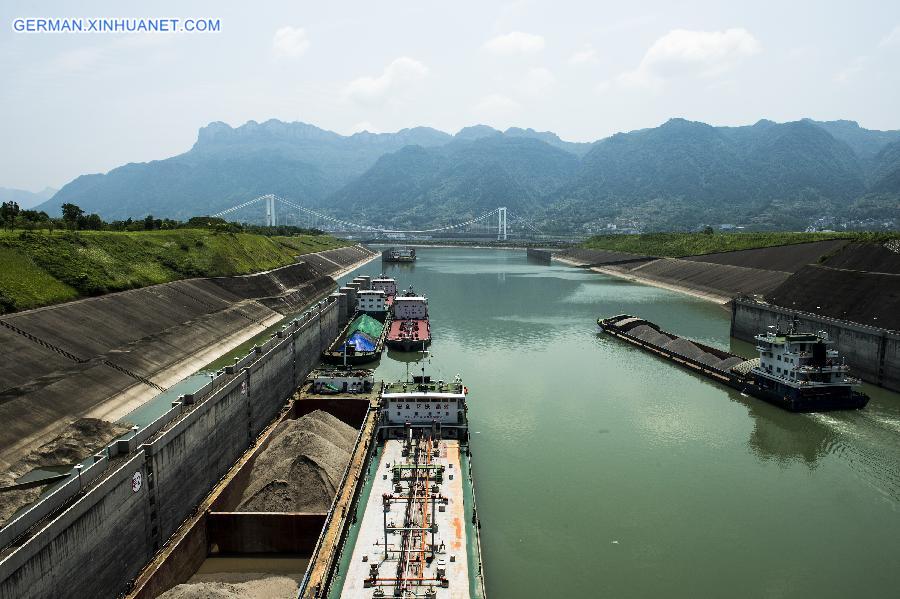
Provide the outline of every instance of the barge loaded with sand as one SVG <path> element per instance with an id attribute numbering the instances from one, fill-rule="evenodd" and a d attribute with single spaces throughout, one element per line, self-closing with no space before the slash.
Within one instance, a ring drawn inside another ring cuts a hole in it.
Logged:
<path id="1" fill-rule="evenodd" d="M 423 374 L 409 381 L 383 385 L 378 402 L 366 420 L 358 447 L 345 476 L 346 481 L 334 502 L 299 591 L 298 598 L 369 598 L 390 597 L 446 599 L 486 597 L 471 463 L 466 402 L 468 391 L 458 376 L 453 382 L 433 381 Z M 362 449 L 366 451 L 364 460 L 356 459 Z"/>
<path id="2" fill-rule="evenodd" d="M 760 358 L 748 359 L 664 331 L 656 324 L 634 316 L 624 314 L 596 321 L 601 330 L 678 364 L 690 370 L 792 412 L 813 412 L 862 408 L 868 403 L 869 397 L 855 390 L 861 382 L 849 376 L 849 367 L 840 359 L 836 350 L 828 349 L 831 342 L 824 333 L 797 333 L 794 322 L 786 332 L 775 324 L 768 332 L 755 336 Z"/>

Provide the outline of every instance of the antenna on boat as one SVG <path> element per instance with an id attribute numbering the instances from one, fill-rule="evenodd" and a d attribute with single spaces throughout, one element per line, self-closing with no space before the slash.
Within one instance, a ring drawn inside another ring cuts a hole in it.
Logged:
<path id="1" fill-rule="evenodd" d="M 423 380 L 424 382 L 425 370 L 425 360 L 430 357 L 430 352 L 426 348 L 424 339 L 422 345 L 421 356 L 422 354 L 422 359 L 420 360 L 421 364 L 421 368 Z"/>

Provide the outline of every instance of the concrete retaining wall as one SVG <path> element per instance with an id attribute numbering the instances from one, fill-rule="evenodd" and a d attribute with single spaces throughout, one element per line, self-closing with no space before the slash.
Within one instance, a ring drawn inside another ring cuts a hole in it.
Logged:
<path id="1" fill-rule="evenodd" d="M 527 259 L 533 262 L 543 264 L 551 264 L 552 252 L 548 250 L 532 248 L 527 248 L 526 251 Z"/>
<path id="2" fill-rule="evenodd" d="M 141 570 L 143 559 L 152 555 L 149 531 L 151 524 L 151 505 L 148 499 L 148 488 L 143 484 L 135 490 L 135 475 L 146 481 L 147 473 L 143 456 L 136 454 L 57 517 L 34 538 L 20 547 L 0 564 L 0 599 L 13 599 L 48 597 L 60 598 L 113 597 Z"/>
<path id="3" fill-rule="evenodd" d="M 3 316 L 0 320 L 0 347 L 17 357 L 0 370 L 0 428 L 0 467 L 8 467 L 35 446 L 50 440 L 74 419 L 87 415 L 113 420 L 129 410 L 123 406 L 149 399 L 184 376 L 183 370 L 196 371 L 215 357 L 205 356 L 210 348 L 225 345 L 230 349 L 284 317 L 283 313 L 297 311 L 335 288 L 331 276 L 376 253 L 358 245 L 300 257 L 301 262 L 265 273 L 220 279 L 193 279 L 136 289 Z"/>
<path id="4" fill-rule="evenodd" d="M 893 331 L 791 310 L 745 298 L 737 298 L 732 303 L 731 336 L 750 342 L 754 342 L 754 336 L 780 320 L 785 327 L 794 315 L 799 319 L 801 329 L 809 331 L 826 331 L 850 366 L 852 375 L 896 391 L 900 391 L 900 333 Z"/>
<path id="5" fill-rule="evenodd" d="M 64 501 L 70 505 L 0 561 L 0 599 L 23 599 L 43 597 L 72 597 L 113 598 L 127 591 L 131 581 L 251 444 L 262 429 L 277 416 L 285 402 L 318 361 L 319 354 L 339 330 L 339 303 L 333 300 L 321 304 L 302 321 L 292 323 L 234 367 L 185 400 L 184 404 L 177 402 L 161 420 L 175 423 L 163 432 L 150 431 L 139 438 L 149 437 L 148 442 L 98 483 L 90 486 L 87 482 L 109 465 L 107 456 L 100 456 L 97 463 L 81 475 L 87 492 L 71 499 L 77 479 L 67 482 Z M 140 475 L 141 485 L 135 491 L 135 473 Z"/>

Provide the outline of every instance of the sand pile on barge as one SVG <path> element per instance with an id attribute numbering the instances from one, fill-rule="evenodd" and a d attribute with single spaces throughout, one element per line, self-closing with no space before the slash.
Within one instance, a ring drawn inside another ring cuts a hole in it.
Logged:
<path id="1" fill-rule="evenodd" d="M 247 573 L 235 575 L 231 577 L 237 580 L 245 579 L 238 582 L 213 581 L 191 582 L 178 585 L 161 595 L 159 599 L 291 599 L 296 596 L 298 581 L 286 576 Z"/>
<path id="2" fill-rule="evenodd" d="M 249 483 L 242 496 L 237 511 L 279 512 L 327 512 L 351 456 L 357 434 L 357 430 L 325 412 L 315 411 L 298 419 L 282 422 L 272 434 L 272 440 L 256 459 L 249 477 Z"/>
<path id="3" fill-rule="evenodd" d="M 628 334 L 641 340 L 658 346 L 662 346 L 669 342 L 672 338 L 660 332 L 656 329 L 648 325 L 639 325 L 629 330 Z"/>

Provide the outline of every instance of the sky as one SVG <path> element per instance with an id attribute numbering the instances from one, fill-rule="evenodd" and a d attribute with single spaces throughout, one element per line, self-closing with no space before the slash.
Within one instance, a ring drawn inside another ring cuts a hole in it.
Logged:
<path id="1" fill-rule="evenodd" d="M 781 122 L 807 117 L 822 120 L 851 119 L 871 129 L 900 129 L 900 1 L 784 1 L 728 2 L 651 0 L 646 2 L 434 0 L 239 2 L 24 2 L 4 0 L 0 8 L 0 186 L 34 190 L 62 186 L 81 174 L 104 172 L 126 163 L 161 159 L 190 150 L 200 127 L 217 120 L 236 126 L 250 120 L 303 121 L 347 135 L 360 130 L 387 132 L 420 125 L 452 132 L 479 122 L 501 129 L 514 126 L 553 131 L 568 141 L 592 141 L 618 132 L 656 126 L 675 116 L 720 125 L 746 125 L 765 118 Z M 59 33 L 16 32 L 16 18 L 166 18 L 219 20 L 219 32 Z"/>

